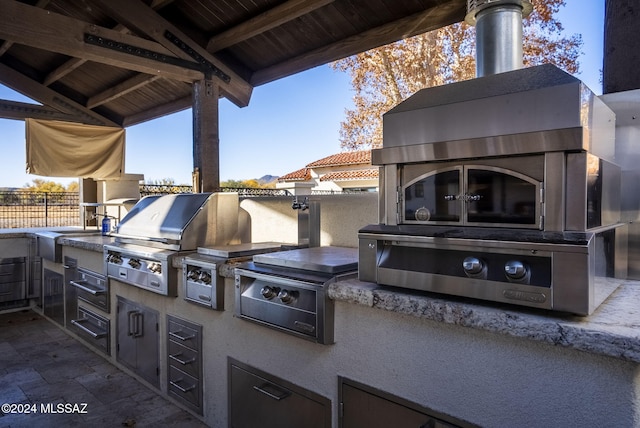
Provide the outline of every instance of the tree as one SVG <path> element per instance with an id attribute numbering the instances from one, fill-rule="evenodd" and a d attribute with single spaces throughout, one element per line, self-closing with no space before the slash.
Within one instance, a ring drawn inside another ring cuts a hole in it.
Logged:
<path id="1" fill-rule="evenodd" d="M 354 91 L 354 108 L 345 110 L 346 118 L 341 124 L 340 139 L 342 148 L 352 150 L 382 146 L 382 114 L 389 110 L 420 89 L 472 78 L 475 74 L 475 28 L 463 22 L 367 51 L 330 64 L 333 68 L 350 74 Z M 563 26 L 554 17 L 566 0 L 534 0 L 534 11 L 523 22 L 524 48 L 524 66 L 552 63 L 572 74 L 579 70 L 578 58 L 582 44 L 582 35 L 562 36 Z"/>
<path id="2" fill-rule="evenodd" d="M 59 192 L 79 192 L 79 185 L 77 181 L 70 182 L 66 188 L 65 188 L 63 184 L 51 181 L 47 181 L 43 179 L 33 179 L 32 184 L 28 184 L 28 183 L 23 186 L 23 190 L 38 192 L 44 192 L 48 193 Z"/>
<path id="3" fill-rule="evenodd" d="M 51 181 L 47 181 L 43 179 L 33 179 L 32 184 L 25 184 L 24 190 L 40 192 L 52 193 L 57 192 L 66 192 L 64 185 Z"/>

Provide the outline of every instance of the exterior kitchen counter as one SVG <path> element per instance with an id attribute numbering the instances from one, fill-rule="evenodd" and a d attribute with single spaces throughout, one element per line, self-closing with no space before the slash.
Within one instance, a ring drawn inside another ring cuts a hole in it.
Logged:
<path id="1" fill-rule="evenodd" d="M 91 251 L 103 253 L 103 245 L 112 244 L 116 241 L 114 238 L 108 236 L 98 235 L 91 235 L 89 236 L 77 236 L 61 237 L 58 241 L 61 245 Z"/>
<path id="2" fill-rule="evenodd" d="M 328 292 L 329 297 L 334 300 L 381 309 L 447 324 L 456 325 L 487 331 L 509 336 L 523 338 L 634 362 L 640 362 L 640 309 L 638 305 L 640 298 L 640 281 L 628 280 L 618 280 L 620 285 L 612 295 L 589 316 L 583 317 L 507 305 L 487 304 L 477 301 L 388 287 L 353 279 L 330 284 Z"/>

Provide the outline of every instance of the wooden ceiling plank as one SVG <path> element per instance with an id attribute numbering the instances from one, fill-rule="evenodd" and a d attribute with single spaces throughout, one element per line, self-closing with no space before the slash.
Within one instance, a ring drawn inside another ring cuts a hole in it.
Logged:
<path id="1" fill-rule="evenodd" d="M 149 120 L 175 113 L 191 108 L 193 100 L 191 95 L 150 109 L 143 112 L 126 117 L 123 124 L 123 127 L 127 127 L 148 121 Z"/>
<path id="2" fill-rule="evenodd" d="M 210 38 L 207 44 L 207 51 L 212 53 L 246 40 L 264 32 L 270 30 L 283 24 L 327 5 L 336 0 L 290 0 L 269 10 L 230 29 Z"/>
<path id="3" fill-rule="evenodd" d="M 82 65 L 88 61 L 80 58 L 72 58 L 54 70 L 49 73 L 45 78 L 43 82 L 44 86 L 49 86 L 54 82 L 60 79 Z"/>
<path id="4" fill-rule="evenodd" d="M 464 19 L 466 8 L 464 0 L 437 6 L 396 21 L 381 26 L 344 39 L 340 41 L 308 52 L 278 64 L 256 71 L 250 80 L 252 85 L 258 86 L 295 73 L 380 46 L 393 40 L 399 40 L 420 34 L 458 22 Z"/>
<path id="5" fill-rule="evenodd" d="M 9 49 L 13 44 L 13 42 L 9 41 L 4 41 L 0 46 L 0 56 L 4 55 Z M 45 8 L 50 1 L 51 0 L 38 0 L 38 1 L 34 6 L 34 7 L 41 8 Z"/>
<path id="6" fill-rule="evenodd" d="M 118 98 L 127 94 L 159 79 L 161 77 L 156 75 L 139 74 L 134 77 L 125 81 L 89 98 L 86 104 L 87 108 L 93 109 L 98 106 Z"/>
<path id="7" fill-rule="evenodd" d="M 79 122 L 91 124 L 110 126 L 122 126 L 119 124 L 109 119 L 64 96 L 15 70 L 10 67 L 0 63 L 0 83 L 14 90 L 23 94 L 27 94 L 31 99 L 56 109 L 66 114 L 77 117 Z"/>
<path id="8" fill-rule="evenodd" d="M 135 31 L 147 35 L 182 59 L 193 59 L 185 51 L 165 37 L 167 30 L 183 42 L 196 55 L 207 61 L 223 73 L 230 77 L 229 83 L 221 79 L 219 85 L 230 98 L 233 103 L 241 107 L 248 106 L 253 87 L 238 75 L 229 67 L 208 52 L 189 37 L 141 1 L 137 0 L 94 0 L 99 3 L 102 9 L 118 22 Z"/>
<path id="9" fill-rule="evenodd" d="M 5 100 L 0 100 L 0 118 L 18 120 L 24 120 L 28 118 L 31 118 L 47 120 L 57 120 L 69 122 L 82 122 L 82 118 L 61 112 L 52 108 L 35 104 Z"/>
<path id="10" fill-rule="evenodd" d="M 160 75 L 167 78 L 188 82 L 192 82 L 204 78 L 201 71 L 188 69 L 181 66 L 142 57 L 85 43 L 84 38 L 85 34 L 137 47 L 161 54 L 170 54 L 161 44 L 94 25 L 10 0 L 0 0 L 0 7 L 3 11 L 3 18 L 0 22 L 0 38 L 41 49 L 140 72 Z"/>

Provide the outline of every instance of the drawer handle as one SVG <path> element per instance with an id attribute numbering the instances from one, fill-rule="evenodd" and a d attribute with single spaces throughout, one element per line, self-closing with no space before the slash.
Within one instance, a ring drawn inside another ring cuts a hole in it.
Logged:
<path id="1" fill-rule="evenodd" d="M 103 331 L 97 332 L 95 332 L 82 324 L 87 323 L 88 323 L 89 319 L 78 319 L 76 320 L 71 320 L 71 323 L 76 326 L 80 329 L 88 334 L 95 339 L 100 339 L 106 337 L 107 333 Z"/>
<path id="2" fill-rule="evenodd" d="M 202 300 L 210 302 L 212 300 L 210 296 L 202 295 L 198 295 L 198 297 L 201 301 Z"/>
<path id="3" fill-rule="evenodd" d="M 174 360 L 183 365 L 191 364 L 192 363 L 196 361 L 196 359 L 195 357 L 188 360 L 183 360 L 177 357 L 179 357 L 183 355 L 183 353 L 179 353 L 174 355 L 169 355 L 169 357 L 173 360 Z"/>
<path id="4" fill-rule="evenodd" d="M 192 339 L 196 337 L 196 335 L 195 334 L 189 335 L 184 334 L 182 331 L 178 331 L 174 332 L 169 332 L 170 337 L 174 337 L 182 341 L 184 341 Z"/>
<path id="5" fill-rule="evenodd" d="M 260 386 L 254 385 L 253 389 L 277 401 L 280 401 L 288 397 L 291 393 L 287 391 L 280 390 L 273 385 L 266 383 Z M 274 391 L 274 392 L 267 390 L 267 388 Z"/>
<path id="6" fill-rule="evenodd" d="M 181 378 L 174 381 L 170 381 L 170 384 L 179 390 L 184 393 L 186 393 L 196 388 L 196 385 L 189 385 L 188 387 L 184 388 L 178 384 L 178 382 L 182 382 L 184 380 Z"/>
<path id="7" fill-rule="evenodd" d="M 87 292 L 95 296 L 102 295 L 106 294 L 104 290 L 99 290 L 93 289 L 84 285 L 87 282 L 78 282 L 71 280 L 69 283 L 75 287 Z"/>

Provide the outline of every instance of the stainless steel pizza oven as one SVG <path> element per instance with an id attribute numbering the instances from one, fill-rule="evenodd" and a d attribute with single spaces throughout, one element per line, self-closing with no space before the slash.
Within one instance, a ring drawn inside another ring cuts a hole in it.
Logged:
<path id="1" fill-rule="evenodd" d="M 381 166 L 379 223 L 362 228 L 359 233 L 359 278 L 389 285 L 588 315 L 614 290 L 617 283 L 612 278 L 626 276 L 626 225 L 621 222 L 621 173 L 615 149 L 615 114 L 580 81 L 552 65 L 542 65 L 422 90 L 384 115 L 384 147 L 372 151 L 372 163 Z"/>
<path id="2" fill-rule="evenodd" d="M 110 278 L 160 294 L 170 296 L 177 296 L 177 268 L 172 266 L 174 257 L 181 252 L 193 251 L 200 247 L 230 244 L 237 231 L 239 206 L 237 193 L 199 193 L 195 194 L 177 194 L 157 196 L 148 196 L 140 200 L 119 223 L 115 235 L 115 244 L 104 246 L 105 271 Z"/>

